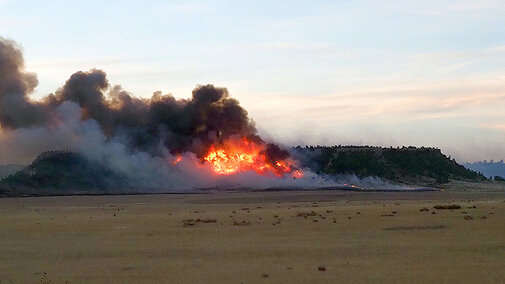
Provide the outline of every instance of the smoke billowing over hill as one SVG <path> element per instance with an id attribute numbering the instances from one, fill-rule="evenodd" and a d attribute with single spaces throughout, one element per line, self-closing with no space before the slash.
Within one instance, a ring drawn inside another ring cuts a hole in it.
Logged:
<path id="1" fill-rule="evenodd" d="M 18 189 L 43 188 L 66 194 L 65 189 L 117 192 L 184 191 L 205 188 L 295 188 L 339 186 L 346 184 L 372 188 L 406 189 L 383 181 L 379 178 L 403 182 L 396 177 L 408 175 L 405 171 L 412 163 L 416 181 L 426 182 L 418 177 L 436 171 L 427 178 L 439 180 L 455 177 L 466 177 L 467 173 L 460 174 L 460 168 L 440 153 L 431 151 L 427 154 L 417 150 L 399 159 L 390 156 L 397 153 L 391 150 L 351 152 L 333 148 L 311 149 L 293 149 L 289 152 L 274 143 L 264 141 L 258 134 L 254 123 L 244 108 L 228 94 L 227 89 L 210 85 L 197 85 L 189 99 L 178 99 L 158 91 L 149 98 L 136 97 L 118 86 L 110 84 L 104 71 L 97 69 L 76 72 L 58 89 L 39 100 L 33 100 L 29 97 L 38 84 L 37 75 L 25 70 L 22 52 L 15 42 L 0 38 L 0 163 L 25 164 L 32 162 L 27 168 L 5 179 L 0 186 L 14 195 Z M 450 165 L 440 178 L 439 165 Z"/>
<path id="2" fill-rule="evenodd" d="M 256 127 L 245 109 L 241 107 L 238 101 L 230 97 L 227 89 L 210 85 L 196 86 L 190 99 L 176 99 L 172 95 L 156 92 L 149 98 L 137 98 L 117 85 L 110 84 L 104 71 L 96 69 L 73 73 L 61 88 L 39 100 L 31 100 L 30 95 L 38 84 L 37 75 L 25 70 L 23 56 L 19 46 L 13 41 L 0 38 L 0 159 L 6 162 L 27 163 L 44 151 L 73 151 L 114 171 L 129 178 L 135 186 L 149 188 L 188 188 L 226 185 L 254 187 L 312 184 L 314 174 L 303 171 L 289 153 L 277 145 L 265 141 L 257 135 Z"/>

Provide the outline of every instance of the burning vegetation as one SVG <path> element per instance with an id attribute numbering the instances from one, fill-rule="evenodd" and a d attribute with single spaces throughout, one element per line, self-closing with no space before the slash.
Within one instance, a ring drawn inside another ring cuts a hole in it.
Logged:
<path id="1" fill-rule="evenodd" d="M 245 138 L 241 139 L 231 140 L 226 141 L 220 145 L 211 145 L 208 153 L 203 159 L 212 164 L 215 173 L 223 175 L 228 175 L 243 171 L 253 171 L 261 175 L 265 175 L 272 174 L 278 177 L 281 177 L 286 174 L 290 174 L 295 178 L 302 178 L 303 172 L 294 166 L 294 161 L 285 153 L 280 157 L 276 158 L 268 155 L 268 149 L 276 146 L 272 145 L 257 144 Z"/>

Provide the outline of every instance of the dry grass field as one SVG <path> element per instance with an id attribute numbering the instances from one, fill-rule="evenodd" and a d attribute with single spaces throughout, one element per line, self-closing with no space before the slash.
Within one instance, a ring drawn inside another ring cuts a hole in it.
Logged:
<path id="1" fill-rule="evenodd" d="M 0 199 L 0 283 L 278 283 L 352 283 L 375 282 L 400 283 L 410 282 L 501 283 L 505 282 L 505 195 L 503 191 L 482 193 L 446 191 L 442 192 L 394 193 L 365 193 L 334 191 L 225 193 L 119 196 L 95 196 L 12 198 Z M 459 205 L 461 209 L 433 209 L 437 205 Z"/>

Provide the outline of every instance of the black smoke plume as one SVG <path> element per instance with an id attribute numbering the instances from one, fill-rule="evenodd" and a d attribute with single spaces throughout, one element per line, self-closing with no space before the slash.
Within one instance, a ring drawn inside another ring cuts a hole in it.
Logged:
<path id="1" fill-rule="evenodd" d="M 82 111 L 82 119 L 92 119 L 98 122 L 102 131 L 108 138 L 121 137 L 126 140 L 128 146 L 138 150 L 146 151 L 154 155 L 159 154 L 161 145 L 173 153 L 193 152 L 200 158 L 212 143 L 217 143 L 234 135 L 248 138 L 258 142 L 262 142 L 246 110 L 240 106 L 238 101 L 230 97 L 227 89 L 208 85 L 197 86 L 193 91 L 191 99 L 176 99 L 171 95 L 164 95 L 156 91 L 150 99 L 137 98 L 117 86 L 111 87 L 103 70 L 94 69 L 86 72 L 80 71 L 73 74 L 60 89 L 39 101 L 30 101 L 29 96 L 38 83 L 36 75 L 25 71 L 23 57 L 19 47 L 12 41 L 0 39 L 0 124 L 2 128 L 15 129 L 36 126 L 45 126 L 59 123 L 55 109 L 66 102 L 72 102 L 78 104 Z M 288 155 L 277 146 L 269 146 L 266 152 L 274 158 Z"/>
<path id="2" fill-rule="evenodd" d="M 264 153 L 270 163 L 288 158 L 290 154 L 275 144 L 265 142 L 259 137 L 254 123 L 236 99 L 231 98 L 226 88 L 216 87 L 212 85 L 201 85 L 194 88 L 191 99 L 176 99 L 170 94 L 163 95 L 159 90 L 149 98 L 141 98 L 133 96 L 118 85 L 111 86 L 104 71 L 97 69 L 73 73 L 61 88 L 39 100 L 31 100 L 30 96 L 38 83 L 36 74 L 25 71 L 23 55 L 20 48 L 15 42 L 0 38 L 0 158 L 1 162 L 18 162 L 13 160 L 17 158 L 26 162 L 44 151 L 75 151 L 129 177 L 135 177 L 141 186 L 147 183 L 160 184 L 180 184 L 181 173 L 167 167 L 170 159 L 176 155 L 189 155 L 201 162 L 212 144 L 220 144 L 229 139 L 245 138 L 265 146 Z M 194 166 L 187 165 L 184 175 L 191 171 L 190 178 L 201 180 L 199 185 L 208 186 L 208 180 L 203 173 L 200 177 L 195 177 Z M 250 176 L 250 181 L 255 184 L 259 183 Z"/>
<path id="3" fill-rule="evenodd" d="M 21 51 L 15 42 L 0 38 L 0 123 L 3 128 L 17 128 L 24 127 L 36 124 L 41 124 L 46 122 L 49 114 L 46 110 L 45 106 L 39 103 L 30 101 L 28 96 L 38 84 L 37 76 L 33 73 L 28 73 L 24 71 L 24 60 Z"/>
<path id="4" fill-rule="evenodd" d="M 305 168 L 303 178 L 295 179 L 286 174 L 279 178 L 258 175 L 253 171 L 245 171 L 230 175 L 216 176 L 211 167 L 203 162 L 212 144 L 220 145 L 243 138 L 263 145 L 266 159 L 273 169 L 277 166 L 276 161 L 282 161 L 290 158 L 290 154 L 276 144 L 263 141 L 258 134 L 254 123 L 236 99 L 231 98 L 227 89 L 210 85 L 201 85 L 194 88 L 191 99 L 176 99 L 170 94 L 163 95 L 159 90 L 149 98 L 135 97 L 117 85 L 111 86 L 104 71 L 97 69 L 73 73 L 61 88 L 39 100 L 31 100 L 30 96 L 38 84 L 37 75 L 25 70 L 23 55 L 19 46 L 14 42 L 0 37 L 0 164 L 27 164 L 38 157 L 30 166 L 0 182 L 0 194 L 19 194 L 20 187 L 27 189 L 26 193 L 32 194 L 31 188 L 35 187 L 38 195 L 41 187 L 66 189 L 87 187 L 91 189 L 120 192 L 132 191 L 183 191 L 205 188 L 265 188 L 326 187 L 339 182 L 329 182 Z M 290 171 L 296 171 L 295 167 L 290 164 Z"/>

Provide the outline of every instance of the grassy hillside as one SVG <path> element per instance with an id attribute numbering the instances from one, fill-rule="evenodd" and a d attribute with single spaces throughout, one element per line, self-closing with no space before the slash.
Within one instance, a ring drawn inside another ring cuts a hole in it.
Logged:
<path id="1" fill-rule="evenodd" d="M 0 195 L 18 195 L 22 194 L 33 195 L 31 194 L 40 195 L 63 194 L 85 191 L 89 192 L 106 190 L 112 187 L 117 187 L 125 185 L 125 178 L 97 163 L 89 160 L 79 154 L 71 152 L 60 152 L 45 152 L 40 155 L 28 166 L 22 170 L 14 174 L 3 179 L 0 183 Z"/>
<path id="2" fill-rule="evenodd" d="M 370 176 L 375 176 L 398 182 L 432 184 L 448 183 L 449 179 L 478 181 L 487 179 L 484 176 L 468 169 L 458 163 L 453 159 L 443 154 L 440 149 L 423 147 L 419 148 L 414 147 L 388 148 L 361 146 L 307 146 L 305 147 L 296 147 L 294 150 L 305 165 L 319 173 L 334 174 L 346 174 L 353 173 L 361 177 Z"/>

